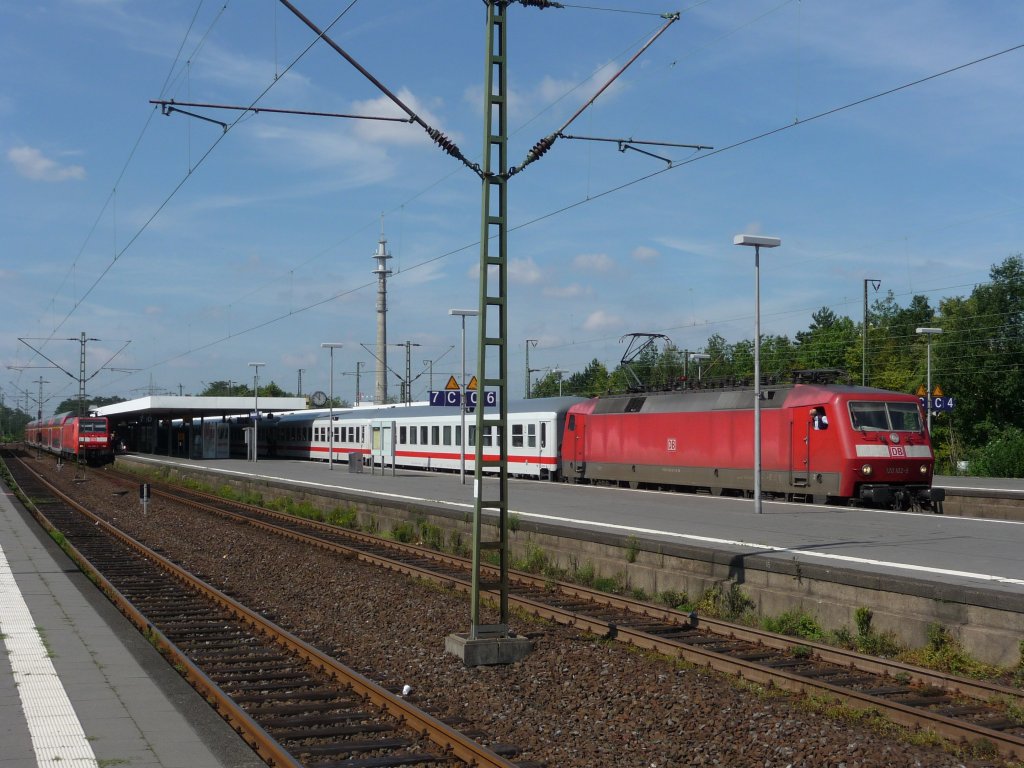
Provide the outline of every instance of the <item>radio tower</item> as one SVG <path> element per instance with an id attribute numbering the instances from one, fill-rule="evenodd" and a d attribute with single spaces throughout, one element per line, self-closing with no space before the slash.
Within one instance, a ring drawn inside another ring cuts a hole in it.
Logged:
<path id="1" fill-rule="evenodd" d="M 377 317 L 376 352 L 376 376 L 375 403 L 379 405 L 385 404 L 387 400 L 387 335 L 386 326 L 387 304 L 387 277 L 393 273 L 387 267 L 386 263 L 391 257 L 386 248 L 386 239 L 384 235 L 383 216 L 381 222 L 381 234 L 377 250 L 373 257 L 377 262 L 377 267 L 373 272 L 378 278 L 378 286 L 376 307 Z"/>

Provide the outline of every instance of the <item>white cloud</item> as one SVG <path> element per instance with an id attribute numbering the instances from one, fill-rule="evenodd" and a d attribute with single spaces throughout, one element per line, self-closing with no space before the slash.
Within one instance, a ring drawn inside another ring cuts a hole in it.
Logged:
<path id="1" fill-rule="evenodd" d="M 84 167 L 80 165 L 61 165 L 56 161 L 44 156 L 40 150 L 26 146 L 14 147 L 8 151 L 8 158 L 19 174 L 26 178 L 37 181 L 53 181 L 80 180 L 85 178 L 86 174 Z"/>
<path id="2" fill-rule="evenodd" d="M 431 142 L 421 126 L 416 124 L 373 120 L 356 120 L 353 124 L 353 132 L 359 139 L 379 144 L 402 145 L 417 145 Z M 383 95 L 375 99 L 354 102 L 353 108 L 357 114 L 367 116 L 405 118 L 409 116 L 389 98 Z M 441 119 L 434 114 L 407 88 L 401 88 L 396 95 L 399 99 L 430 126 L 441 130 Z M 448 136 L 454 140 L 456 136 Z"/>
<path id="3" fill-rule="evenodd" d="M 623 319 L 619 316 L 608 313 L 603 310 L 596 310 L 589 315 L 584 321 L 582 325 L 582 330 L 590 332 L 621 329 L 623 325 Z"/>
<path id="4" fill-rule="evenodd" d="M 649 262 L 655 260 L 660 255 L 658 251 L 647 246 L 638 246 L 633 251 L 631 255 L 637 261 Z"/>
<path id="5" fill-rule="evenodd" d="M 574 257 L 573 262 L 573 267 L 600 272 L 606 272 L 611 270 L 615 265 L 613 260 L 605 253 L 594 253 L 590 254 L 580 254 Z"/>
<path id="6" fill-rule="evenodd" d="M 548 297 L 562 299 L 577 298 L 585 295 L 589 295 L 592 292 L 590 288 L 586 288 L 578 283 L 573 283 L 565 286 L 548 286 L 543 289 L 543 294 Z"/>
<path id="7" fill-rule="evenodd" d="M 510 259 L 508 265 L 508 277 L 511 282 L 526 285 L 531 285 L 541 282 L 543 275 L 541 270 L 531 256 L 525 259 Z M 468 276 L 474 279 L 479 278 L 479 264 L 474 264 L 467 272 Z M 490 267 L 489 278 L 497 278 L 497 267 Z"/>

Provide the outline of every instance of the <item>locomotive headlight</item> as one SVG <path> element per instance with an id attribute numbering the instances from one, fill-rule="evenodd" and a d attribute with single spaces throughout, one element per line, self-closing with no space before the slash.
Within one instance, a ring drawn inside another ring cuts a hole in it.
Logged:
<path id="1" fill-rule="evenodd" d="M 868 464 L 864 464 L 861 468 L 862 474 L 866 476 L 870 476 L 873 471 L 872 466 Z"/>
<path id="2" fill-rule="evenodd" d="M 928 472 L 928 465 L 924 464 L 923 464 L 919 467 L 921 475 L 926 475 Z"/>

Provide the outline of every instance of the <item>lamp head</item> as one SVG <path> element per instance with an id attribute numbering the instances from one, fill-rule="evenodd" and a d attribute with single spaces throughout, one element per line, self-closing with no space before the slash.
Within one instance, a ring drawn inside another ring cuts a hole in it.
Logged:
<path id="1" fill-rule="evenodd" d="M 746 234 L 734 235 L 734 245 L 756 246 L 769 248 L 774 247 L 778 247 L 781 243 L 781 239 L 776 237 L 772 237 Z"/>

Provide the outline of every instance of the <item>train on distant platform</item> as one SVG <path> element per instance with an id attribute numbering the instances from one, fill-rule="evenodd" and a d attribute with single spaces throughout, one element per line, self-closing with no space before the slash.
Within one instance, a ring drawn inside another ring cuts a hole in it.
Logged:
<path id="1" fill-rule="evenodd" d="M 114 453 L 108 419 L 100 416 L 82 416 L 69 412 L 29 422 L 25 430 L 25 440 L 28 445 L 56 455 L 66 459 L 70 459 L 96 466 L 113 461 Z"/>
<path id="2" fill-rule="evenodd" d="M 508 405 L 508 474 L 519 477 L 751 497 L 754 489 L 754 392 L 748 386 L 710 386 L 589 398 L 545 398 L 524 400 Z M 761 389 L 761 491 L 766 497 L 819 503 L 854 504 L 893 509 L 930 508 L 943 499 L 943 489 L 932 487 L 934 456 L 919 400 L 914 396 L 874 388 L 818 382 L 811 376 L 785 383 L 768 383 Z M 476 417 L 468 415 L 464 442 L 460 412 L 451 408 L 415 406 L 345 410 L 318 412 L 285 414 L 259 426 L 261 456 L 328 461 L 370 460 L 385 425 L 393 439 L 387 463 L 417 469 L 459 471 L 465 450 L 467 472 L 475 469 Z M 482 438 L 484 462 L 499 460 L 497 425 L 485 425 Z"/>

